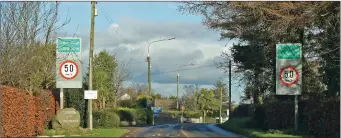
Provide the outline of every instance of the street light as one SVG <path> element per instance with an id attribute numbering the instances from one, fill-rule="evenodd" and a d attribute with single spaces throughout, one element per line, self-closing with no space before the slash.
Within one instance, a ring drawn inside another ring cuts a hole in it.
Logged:
<path id="1" fill-rule="evenodd" d="M 174 37 L 171 38 L 158 40 L 153 41 L 149 43 L 148 48 L 148 54 L 147 58 L 148 66 L 148 92 L 150 96 L 152 95 L 151 92 L 151 82 L 150 67 L 151 69 L 150 60 L 150 52 L 149 54 L 150 45 L 153 43 L 164 41 L 172 40 L 176 38 Z"/>
<path id="2" fill-rule="evenodd" d="M 177 81 L 177 106 L 176 107 L 178 111 L 179 108 L 179 69 L 182 67 L 188 66 L 192 66 L 196 64 L 190 63 L 190 64 L 180 65 L 178 68 Z"/>
<path id="3" fill-rule="evenodd" d="M 150 42 L 148 46 L 148 54 L 147 58 L 148 68 L 148 92 L 150 96 L 152 96 L 151 89 L 151 78 L 150 69 L 151 67 L 150 62 L 150 58 L 149 49 L 151 48 L 149 48 L 152 43 L 154 43 L 158 42 L 172 40 L 176 38 L 174 37 L 171 38 L 158 40 Z M 154 126 L 154 116 L 153 119 L 152 123 Z M 148 106 L 147 103 L 146 106 Z M 147 98 L 146 101 L 148 100 Z"/>
<path id="4" fill-rule="evenodd" d="M 148 58 L 149 56 L 149 48 L 152 43 L 154 43 L 158 42 L 172 40 L 176 38 L 174 37 L 166 39 L 157 40 L 150 42 L 148 46 Z"/>

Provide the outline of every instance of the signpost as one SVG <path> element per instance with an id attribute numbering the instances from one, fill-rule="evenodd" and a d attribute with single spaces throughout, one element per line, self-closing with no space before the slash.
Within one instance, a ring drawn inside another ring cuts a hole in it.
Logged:
<path id="1" fill-rule="evenodd" d="M 298 95 L 301 95 L 302 77 L 302 69 L 301 56 L 302 58 L 301 44 L 296 44 L 288 43 L 286 44 L 277 44 L 276 47 L 276 94 L 279 95 L 295 95 L 295 129 L 297 132 L 298 126 Z"/>
<path id="2" fill-rule="evenodd" d="M 64 37 L 62 38 L 57 38 L 56 42 L 57 46 L 56 55 L 56 87 L 61 89 L 60 92 L 60 106 L 62 110 L 63 108 L 64 103 L 63 88 L 82 88 L 82 81 L 81 62 L 82 64 L 81 58 L 82 60 L 81 51 L 81 39 L 79 38 Z"/>

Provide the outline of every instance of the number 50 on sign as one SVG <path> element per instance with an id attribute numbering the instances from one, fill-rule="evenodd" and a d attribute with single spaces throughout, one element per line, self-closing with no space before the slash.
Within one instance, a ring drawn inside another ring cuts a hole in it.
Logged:
<path id="1" fill-rule="evenodd" d="M 59 70 L 61 77 L 65 79 L 66 80 L 71 80 L 75 78 L 78 74 L 78 69 L 79 71 L 77 63 L 71 60 L 67 60 L 63 62 L 62 62 L 60 66 Z"/>

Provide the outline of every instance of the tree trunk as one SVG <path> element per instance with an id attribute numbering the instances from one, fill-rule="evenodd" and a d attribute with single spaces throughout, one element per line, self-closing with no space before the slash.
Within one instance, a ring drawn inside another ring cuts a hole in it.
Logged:
<path id="1" fill-rule="evenodd" d="M 105 106 L 106 102 L 105 104 L 106 100 L 104 96 L 102 99 L 102 106 L 104 110 Z"/>
<path id="2" fill-rule="evenodd" d="M 115 94 L 114 99 L 114 108 L 117 108 L 117 96 Z"/>
<path id="3" fill-rule="evenodd" d="M 103 109 L 102 102 L 102 100 L 100 99 L 98 99 L 99 109 Z"/>
<path id="4" fill-rule="evenodd" d="M 203 123 L 205 123 L 206 113 L 206 111 L 203 111 Z"/>
<path id="5" fill-rule="evenodd" d="M 258 82 L 259 78 L 259 74 L 256 70 L 255 72 L 255 84 L 257 89 L 253 92 L 253 99 L 254 103 L 252 104 L 259 104 L 259 95 L 260 91 L 259 86 L 259 80 Z"/>

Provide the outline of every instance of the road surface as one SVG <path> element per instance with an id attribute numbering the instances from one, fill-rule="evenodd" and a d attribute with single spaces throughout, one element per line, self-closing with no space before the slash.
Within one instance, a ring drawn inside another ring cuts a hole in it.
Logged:
<path id="1" fill-rule="evenodd" d="M 199 124 L 189 123 L 185 123 L 183 124 L 165 124 L 148 127 L 144 127 L 138 128 L 133 129 L 122 137 L 240 137 L 230 132 L 224 133 L 222 135 L 222 133 L 212 129 L 213 128 L 209 126 L 213 124 L 204 124 L 206 123 Z"/>

